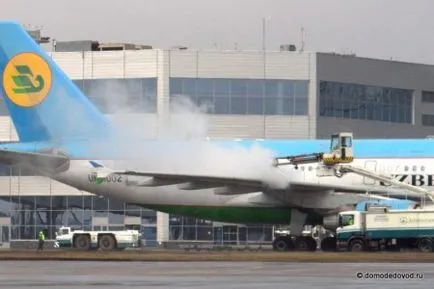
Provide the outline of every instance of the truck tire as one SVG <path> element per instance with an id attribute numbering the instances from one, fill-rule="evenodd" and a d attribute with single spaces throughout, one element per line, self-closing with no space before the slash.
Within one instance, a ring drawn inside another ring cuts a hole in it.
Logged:
<path id="1" fill-rule="evenodd" d="M 365 251 L 365 244 L 363 240 L 358 238 L 350 241 L 348 245 L 348 251 L 353 252 L 361 252 Z"/>
<path id="2" fill-rule="evenodd" d="M 329 252 L 336 251 L 337 249 L 337 247 L 336 238 L 332 237 L 328 237 L 323 240 L 322 239 L 321 246 L 321 250 L 325 252 Z"/>
<path id="3" fill-rule="evenodd" d="M 89 250 L 90 248 L 90 238 L 88 235 L 80 234 L 81 235 L 77 235 L 74 239 L 74 242 L 73 247 L 80 250 Z"/>
<path id="4" fill-rule="evenodd" d="M 434 246 L 433 242 L 431 238 L 420 238 L 418 242 L 418 247 L 421 252 L 433 252 L 434 248 Z"/>
<path id="5" fill-rule="evenodd" d="M 102 234 L 99 238 L 99 248 L 104 251 L 107 251 L 116 249 L 116 241 L 113 235 L 107 234 L 103 235 Z"/>

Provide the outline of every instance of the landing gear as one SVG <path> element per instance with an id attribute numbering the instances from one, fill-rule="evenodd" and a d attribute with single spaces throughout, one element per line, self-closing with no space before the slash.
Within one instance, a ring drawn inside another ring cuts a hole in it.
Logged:
<path id="1" fill-rule="evenodd" d="M 328 252 L 337 251 L 336 240 L 336 238 L 334 237 L 328 237 L 323 240 L 322 239 L 321 246 L 321 250 L 325 252 Z"/>
<path id="2" fill-rule="evenodd" d="M 273 250 L 276 251 L 316 251 L 317 245 L 317 244 L 314 238 L 310 237 L 297 237 L 293 239 L 291 236 L 281 236 L 276 238 L 273 242 Z"/>
<path id="3" fill-rule="evenodd" d="M 273 250 L 276 251 L 287 251 L 294 250 L 295 247 L 292 238 L 289 236 L 279 236 L 281 237 L 277 237 L 273 242 Z"/>
<path id="4" fill-rule="evenodd" d="M 296 243 L 295 246 L 297 251 L 316 251 L 317 245 L 317 244 L 314 238 L 310 237 L 299 237 L 296 239 Z"/>

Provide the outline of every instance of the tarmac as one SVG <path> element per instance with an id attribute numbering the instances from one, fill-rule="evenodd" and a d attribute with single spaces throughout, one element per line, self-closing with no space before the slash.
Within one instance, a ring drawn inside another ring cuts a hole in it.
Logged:
<path id="1" fill-rule="evenodd" d="M 202 288 L 207 289 L 230 288 L 247 288 L 251 289 L 276 288 L 320 288 L 345 289 L 373 287 L 389 289 L 402 288 L 431 288 L 434 277 L 434 264 L 408 263 L 379 264 L 375 263 L 351 263 L 343 264 L 263 262 L 113 262 L 96 262 L 79 261 L 73 262 L 51 261 L 0 261 L 0 288 L 28 289 L 51 288 L 87 289 L 96 287 L 108 289 L 141 288 Z"/>
<path id="2" fill-rule="evenodd" d="M 285 262 L 287 263 L 300 262 L 343 263 L 434 263 L 434 253 L 410 252 L 364 252 L 360 253 L 344 252 L 259 252 L 255 251 L 233 252 L 205 252 L 165 251 L 111 251 L 107 252 L 101 251 L 95 251 L 55 250 L 39 252 L 26 250 L 24 251 L 13 251 L 5 250 L 0 252 L 0 261 L 9 260 L 70 261 L 135 261 L 158 262 L 213 262 L 217 261 L 224 262 Z"/>

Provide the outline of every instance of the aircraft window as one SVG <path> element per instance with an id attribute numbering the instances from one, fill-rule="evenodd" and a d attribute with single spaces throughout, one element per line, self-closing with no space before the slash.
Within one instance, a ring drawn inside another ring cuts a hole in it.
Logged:
<path id="1" fill-rule="evenodd" d="M 406 165 L 404 168 L 405 171 L 408 171 L 409 169 L 408 165 L 407 167 Z"/>
<path id="2" fill-rule="evenodd" d="M 301 170 L 304 171 L 304 166 L 301 166 Z"/>
<path id="3" fill-rule="evenodd" d="M 420 169 L 422 172 L 425 171 L 425 167 L 423 166 L 422 165 Z"/>
<path id="4" fill-rule="evenodd" d="M 417 166 L 413 166 L 413 171 L 417 171 Z"/>
<path id="5" fill-rule="evenodd" d="M 308 168 L 309 171 L 312 171 L 312 167 L 310 165 Z"/>

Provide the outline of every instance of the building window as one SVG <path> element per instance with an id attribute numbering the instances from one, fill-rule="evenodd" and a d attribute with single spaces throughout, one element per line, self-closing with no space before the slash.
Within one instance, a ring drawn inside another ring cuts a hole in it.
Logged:
<path id="1" fill-rule="evenodd" d="M 98 109 L 107 114 L 119 112 L 128 113 L 156 113 L 157 91 L 157 78 L 126 78 L 124 79 L 90 79 L 74 80 L 74 82 L 93 103 Z"/>
<path id="2" fill-rule="evenodd" d="M 434 103 L 434 92 L 428 91 L 422 91 L 422 102 L 427 103 Z"/>
<path id="3" fill-rule="evenodd" d="M 273 80 L 251 79 L 226 79 L 184 78 L 170 78 L 170 96 L 172 108 L 178 98 L 183 97 L 191 100 L 195 105 L 203 107 L 208 113 L 215 114 L 239 114 L 244 115 L 248 114 L 259 115 L 307 115 L 308 109 L 308 81 L 300 80 Z"/>
<path id="4" fill-rule="evenodd" d="M 434 126 L 434 115 L 424 114 L 422 114 L 422 125 L 425 126 Z"/>
<path id="5" fill-rule="evenodd" d="M 333 82 L 320 81 L 319 116 L 346 118 L 352 119 L 369 120 L 399 123 L 412 123 L 413 99 L 413 90 L 369 86 L 354 84 L 349 84 Z"/>

